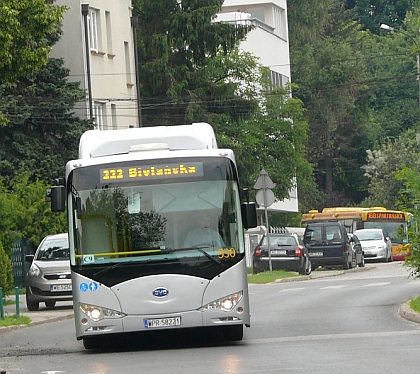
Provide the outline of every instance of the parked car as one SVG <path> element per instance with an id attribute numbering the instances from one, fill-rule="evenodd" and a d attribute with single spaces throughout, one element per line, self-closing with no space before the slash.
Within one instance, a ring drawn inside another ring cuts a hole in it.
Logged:
<path id="1" fill-rule="evenodd" d="M 253 272 L 256 273 L 270 269 L 269 262 L 271 256 L 272 270 L 281 270 L 294 271 L 304 275 L 304 274 L 309 275 L 311 272 L 311 262 L 309 258 L 307 249 L 297 234 L 270 234 L 268 239 L 266 235 L 261 239 L 253 254 Z M 268 241 L 270 245 L 270 256 L 268 252 Z"/>
<path id="2" fill-rule="evenodd" d="M 366 266 L 365 265 L 365 261 L 363 249 L 361 244 L 357 236 L 352 234 L 353 233 L 348 233 L 348 234 L 350 241 L 354 254 L 356 261 L 357 266 L 362 267 Z"/>
<path id="3" fill-rule="evenodd" d="M 384 262 L 388 262 L 393 261 L 392 246 L 391 240 L 389 236 L 384 229 L 375 228 L 377 229 L 360 229 L 355 231 L 354 234 L 359 239 L 363 249 L 366 260 L 376 260 Z"/>
<path id="4" fill-rule="evenodd" d="M 25 279 L 26 289 L 26 302 L 28 310 L 35 311 L 39 309 L 39 303 L 43 301 L 48 308 L 53 308 L 57 301 L 65 301 L 72 300 L 72 289 L 70 267 L 69 252 L 68 235 L 67 233 L 46 236 L 41 242 L 34 255 L 26 255 L 26 261 L 31 262 L 31 265 Z"/>
<path id="5" fill-rule="evenodd" d="M 324 221 L 322 222 L 311 222 L 307 224 L 304 236 L 304 243 L 308 250 L 313 269 L 319 266 L 327 267 L 342 266 L 345 270 L 350 269 L 356 266 L 356 259 L 346 230 L 340 222 L 336 221 Z"/>

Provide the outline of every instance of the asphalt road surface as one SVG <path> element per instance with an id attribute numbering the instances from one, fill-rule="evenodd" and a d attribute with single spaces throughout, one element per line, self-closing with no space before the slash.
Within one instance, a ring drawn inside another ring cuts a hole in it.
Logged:
<path id="1" fill-rule="evenodd" d="M 150 334 L 129 335 L 110 340 L 108 349 L 88 351 L 84 349 L 82 343 L 75 340 L 73 320 L 66 320 L 0 333 L 0 369 L 10 373 L 179 373 L 187 374 L 206 373 L 320 373 L 324 374 L 351 373 L 418 373 L 420 346 L 420 325 L 402 318 L 398 313 L 399 306 L 410 298 L 420 295 L 420 280 L 409 278 L 407 269 L 398 262 L 384 264 L 367 264 L 367 271 L 349 272 L 334 276 L 297 282 L 277 283 L 262 285 L 250 285 L 251 317 L 252 328 L 245 330 L 244 341 L 232 343 L 222 342 L 217 335 L 202 330 L 161 332 Z"/>

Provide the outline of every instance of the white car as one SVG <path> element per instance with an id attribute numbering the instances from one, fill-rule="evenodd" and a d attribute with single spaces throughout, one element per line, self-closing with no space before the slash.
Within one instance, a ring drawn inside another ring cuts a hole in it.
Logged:
<path id="1" fill-rule="evenodd" d="M 371 260 L 375 260 L 385 262 L 389 262 L 393 260 L 392 250 L 392 246 L 390 238 L 386 232 L 382 229 L 376 228 L 378 229 L 363 229 L 357 230 L 353 233 L 359 240 L 361 244 L 363 249 L 364 255 L 366 261 Z"/>

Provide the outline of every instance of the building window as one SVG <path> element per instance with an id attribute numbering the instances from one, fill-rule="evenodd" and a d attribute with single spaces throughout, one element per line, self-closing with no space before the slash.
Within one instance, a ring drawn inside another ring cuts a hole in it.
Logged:
<path id="1" fill-rule="evenodd" d="M 98 52 L 99 48 L 98 43 L 98 18 L 99 18 L 98 14 L 98 10 L 94 9 L 90 8 L 92 9 L 89 9 L 88 22 L 88 27 L 89 45 L 90 49 L 96 52 Z"/>
<path id="2" fill-rule="evenodd" d="M 125 59 L 126 69 L 126 80 L 127 86 L 132 86 L 133 84 L 131 74 L 131 65 L 130 56 L 129 43 L 125 41 L 124 44 Z"/>
<path id="3" fill-rule="evenodd" d="M 276 87 L 285 86 L 289 81 L 288 77 L 277 72 L 271 70 L 270 72 L 271 80 L 274 86 Z"/>
<path id="4" fill-rule="evenodd" d="M 104 104 L 99 102 L 94 102 L 93 105 L 93 114 L 94 118 L 95 128 L 99 130 L 104 130 Z"/>
<path id="5" fill-rule="evenodd" d="M 284 39 L 287 39 L 287 29 L 286 24 L 287 26 L 286 14 L 285 10 L 277 7 L 273 7 L 274 32 L 276 35 Z"/>
<path id="6" fill-rule="evenodd" d="M 111 20 L 110 11 L 105 11 L 106 30 L 107 40 L 107 51 L 108 55 L 113 55 L 112 42 L 111 22 Z"/>

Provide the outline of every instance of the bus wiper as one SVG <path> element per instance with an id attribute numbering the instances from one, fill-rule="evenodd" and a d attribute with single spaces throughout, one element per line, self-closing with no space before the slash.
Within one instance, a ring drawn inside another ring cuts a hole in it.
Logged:
<path id="1" fill-rule="evenodd" d="M 212 256 L 202 248 L 209 248 L 209 246 L 195 246 L 193 247 L 188 247 L 172 249 L 168 249 L 169 252 L 179 252 L 192 250 L 196 250 L 203 254 L 206 257 L 212 261 L 218 264 L 218 265 L 222 265 L 222 262 Z"/>
<path id="2" fill-rule="evenodd" d="M 109 267 L 107 267 L 93 274 L 93 276 L 96 276 L 100 274 L 104 273 L 113 269 L 119 266 L 124 263 L 125 263 L 125 261 L 122 261 L 118 262 Z"/>

